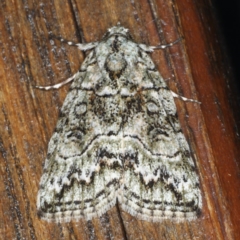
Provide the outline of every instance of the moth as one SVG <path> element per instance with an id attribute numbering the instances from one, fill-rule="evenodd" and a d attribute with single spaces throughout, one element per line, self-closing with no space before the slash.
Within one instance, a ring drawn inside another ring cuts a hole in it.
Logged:
<path id="1" fill-rule="evenodd" d="M 118 202 L 123 210 L 142 220 L 158 222 L 168 218 L 177 220 L 192 219 L 199 215 L 202 205 L 202 201 L 198 175 L 194 162 L 191 156 L 189 146 L 181 130 L 174 101 L 175 94 L 169 90 L 166 84 L 149 55 L 154 50 L 169 47 L 178 42 L 178 40 L 167 45 L 151 46 L 134 42 L 128 30 L 119 24 L 107 30 L 101 41 L 83 44 L 74 44 L 68 41 L 68 45 L 74 45 L 83 51 L 90 51 L 78 72 L 73 76 L 62 83 L 53 86 L 37 87 L 41 89 L 56 89 L 69 82 L 73 81 L 62 107 L 57 125 L 48 146 L 48 152 L 37 198 L 37 207 L 39 216 L 43 219 L 48 221 L 65 222 L 82 218 L 89 220 L 105 213 Z"/>

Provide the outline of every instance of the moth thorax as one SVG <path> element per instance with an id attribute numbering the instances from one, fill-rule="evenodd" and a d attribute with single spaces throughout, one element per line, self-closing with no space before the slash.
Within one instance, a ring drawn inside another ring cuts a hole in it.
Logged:
<path id="1" fill-rule="evenodd" d="M 123 70 L 127 64 L 123 56 L 121 55 L 123 54 L 117 53 L 113 53 L 109 55 L 106 61 L 106 65 L 107 69 L 113 72 L 119 72 Z"/>

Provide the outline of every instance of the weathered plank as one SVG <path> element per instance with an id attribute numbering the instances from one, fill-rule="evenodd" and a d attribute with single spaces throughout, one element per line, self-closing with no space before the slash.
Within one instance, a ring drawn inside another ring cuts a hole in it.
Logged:
<path id="1" fill-rule="evenodd" d="M 179 0 L 174 1 L 166 0 L 147 1 L 103 0 L 53 1 L 53 0 L 0 1 L 0 102 L 0 149 L 1 153 L 0 172 L 0 239 L 7 239 L 208 239 L 240 239 L 239 225 L 240 205 L 238 194 L 240 184 L 238 163 L 240 154 L 239 141 L 236 130 L 238 116 L 232 114 L 236 106 L 233 83 L 226 60 L 219 44 L 214 15 L 209 2 L 204 0 L 195 1 Z M 84 220 L 62 224 L 48 223 L 38 219 L 36 212 L 36 199 L 39 181 L 42 173 L 42 165 L 46 156 L 47 146 L 58 117 L 58 113 L 66 95 L 68 86 L 56 91 L 45 92 L 35 89 L 33 85 L 47 85 L 59 82 L 70 76 L 78 70 L 84 58 L 84 53 L 55 41 L 49 41 L 54 35 L 78 42 L 89 42 L 99 40 L 106 30 L 119 22 L 129 29 L 136 41 L 154 45 L 171 42 L 184 35 L 184 40 L 165 51 L 155 51 L 152 55 L 154 62 L 172 90 L 186 97 L 200 100 L 201 105 L 176 100 L 181 124 L 194 154 L 199 172 L 203 194 L 203 213 L 196 221 L 178 223 L 168 220 L 161 223 L 150 223 L 136 219 L 116 206 L 101 217 L 88 222 Z"/>

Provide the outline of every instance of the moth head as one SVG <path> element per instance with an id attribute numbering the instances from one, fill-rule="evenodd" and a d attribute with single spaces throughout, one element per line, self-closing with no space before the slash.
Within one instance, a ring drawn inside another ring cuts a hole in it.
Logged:
<path id="1" fill-rule="evenodd" d="M 120 35 L 127 38 L 131 38 L 131 37 L 129 33 L 129 29 L 123 27 L 123 25 L 122 27 L 118 21 L 118 24 L 116 26 L 109 28 L 105 35 L 104 34 L 103 39 L 106 38 L 108 38 L 115 35 Z"/>

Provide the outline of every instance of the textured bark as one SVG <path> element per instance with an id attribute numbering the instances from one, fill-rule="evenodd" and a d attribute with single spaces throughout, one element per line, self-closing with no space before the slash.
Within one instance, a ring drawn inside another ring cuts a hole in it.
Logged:
<path id="1" fill-rule="evenodd" d="M 28 0 L 0 1 L 0 4 L 0 141 L 0 239 L 240 239 L 240 210 L 239 191 L 240 187 L 239 170 L 240 143 L 239 138 L 239 116 L 233 111 L 238 109 L 230 68 L 221 46 L 221 37 L 216 29 L 215 16 L 210 1 L 204 0 L 150 0 L 146 1 L 104 0 L 44 0 L 40 1 Z M 89 42 L 99 40 L 108 28 L 114 26 L 119 20 L 124 27 L 129 28 L 136 42 L 140 42 L 152 45 L 171 42 L 183 35 L 184 39 L 169 49 L 156 51 L 152 55 L 154 62 L 172 90 L 186 97 L 199 100 L 201 105 L 176 100 L 179 116 L 183 130 L 189 142 L 198 167 L 203 195 L 203 210 L 201 216 L 194 221 L 178 223 L 168 220 L 156 224 L 138 220 L 122 210 L 120 206 L 116 206 L 101 217 L 88 222 L 84 220 L 62 224 L 48 223 L 37 218 L 36 210 L 36 198 L 44 160 L 47 152 L 47 145 L 57 121 L 59 109 L 63 103 L 69 85 L 57 90 L 46 92 L 35 89 L 33 85 L 47 85 L 59 82 L 72 75 L 78 70 L 84 58 L 84 54 L 75 48 L 64 45 L 55 40 L 50 41 L 55 35 L 77 42 Z"/>

